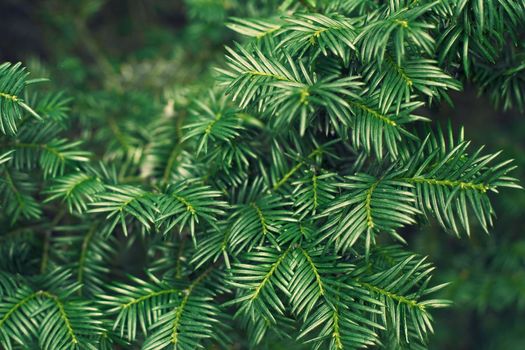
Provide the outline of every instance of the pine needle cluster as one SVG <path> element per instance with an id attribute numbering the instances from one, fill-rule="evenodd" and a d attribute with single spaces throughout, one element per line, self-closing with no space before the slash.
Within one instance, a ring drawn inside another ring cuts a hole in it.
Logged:
<path id="1" fill-rule="evenodd" d="M 470 82 L 502 109 L 525 109 L 525 68 L 522 30 L 525 23 L 525 3 L 519 0 L 376 1 L 372 0 L 304 1 L 285 1 L 272 17 L 229 19 L 227 27 L 244 36 L 241 42 L 226 48 L 226 61 L 216 69 L 217 86 L 193 92 L 173 110 L 151 108 L 151 118 L 132 114 L 141 98 L 101 99 L 94 95 L 87 100 L 93 110 L 109 105 L 103 128 L 74 132 L 74 103 L 65 94 L 38 88 L 47 82 L 31 78 L 22 64 L 0 64 L 0 345 L 6 349 L 198 349 L 228 348 L 243 338 L 254 349 L 267 339 L 288 339 L 312 349 L 354 349 L 359 348 L 424 349 L 433 330 L 432 311 L 450 304 L 437 295 L 445 285 L 432 283 L 433 264 L 405 247 L 404 228 L 435 220 L 446 232 L 461 236 L 489 232 L 494 215 L 490 199 L 502 188 L 520 188 L 511 175 L 512 161 L 470 143 L 454 119 L 444 128 L 431 121 L 424 112 L 450 99 L 449 93 Z M 121 274 L 122 256 L 132 256 L 140 265 L 137 275 Z M 105 151 L 91 146 L 101 139 L 108 142 Z M 121 112 L 134 116 L 123 121 L 117 117 Z"/>

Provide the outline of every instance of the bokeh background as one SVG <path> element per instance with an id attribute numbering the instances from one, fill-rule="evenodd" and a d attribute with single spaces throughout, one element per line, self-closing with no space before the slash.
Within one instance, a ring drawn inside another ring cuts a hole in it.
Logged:
<path id="1" fill-rule="evenodd" d="M 106 144 L 97 141 L 106 136 L 97 134 L 97 125 L 113 120 L 124 126 L 121 131 L 123 141 L 138 149 L 145 131 L 140 129 L 144 122 L 164 109 L 185 105 L 192 90 L 209 88 L 214 85 L 213 68 L 222 62 L 224 46 L 240 39 L 223 24 L 228 17 L 263 16 L 274 11 L 283 1 L 200 0 L 0 0 L 0 61 L 25 62 L 34 77 L 49 77 L 54 88 L 63 89 L 65 94 L 73 99 L 70 112 L 74 118 L 70 134 L 90 140 L 92 149 Z M 427 256 L 438 266 L 435 275 L 436 282 L 453 282 L 442 294 L 454 302 L 454 306 L 435 313 L 435 334 L 430 343 L 430 349 L 525 349 L 525 191 L 508 190 L 493 199 L 497 217 L 490 236 L 475 228 L 470 238 L 458 238 L 445 233 L 434 223 L 408 229 L 405 233 L 413 250 Z M 518 167 L 514 175 L 525 184 L 525 115 L 516 111 L 503 112 L 494 108 L 486 96 L 478 95 L 474 86 L 466 86 L 465 91 L 451 95 L 454 105 L 435 106 L 427 112 L 435 120 L 444 123 L 450 120 L 457 127 L 464 125 L 466 137 L 478 145 L 486 145 L 488 151 L 504 150 L 505 158 L 514 158 Z M 273 344 L 272 349 L 295 349 L 293 344 Z"/>

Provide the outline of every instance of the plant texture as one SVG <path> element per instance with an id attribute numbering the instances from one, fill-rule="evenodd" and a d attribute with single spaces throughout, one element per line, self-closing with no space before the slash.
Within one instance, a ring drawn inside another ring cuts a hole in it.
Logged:
<path id="1" fill-rule="evenodd" d="M 3 63 L 0 68 L 0 342 L 4 349 L 199 349 L 231 348 L 234 343 L 247 348 L 271 348 L 287 341 L 308 349 L 354 349 L 358 348 L 425 349 L 433 330 L 432 310 L 450 305 L 437 293 L 447 285 L 432 282 L 433 264 L 405 246 L 404 228 L 435 220 L 446 234 L 469 236 L 489 232 L 495 215 L 490 199 L 502 188 L 521 188 L 509 174 L 514 168 L 511 160 L 469 142 L 451 115 L 449 125 L 441 126 L 427 117 L 428 111 L 469 82 L 501 108 L 525 110 L 525 74 L 523 36 L 525 5 L 521 0 L 446 0 L 442 1 L 306 0 L 281 3 L 232 1 L 231 7 L 246 5 L 246 12 L 227 20 L 227 26 L 243 38 L 226 48 L 226 57 L 215 70 L 216 83 L 157 98 L 125 86 L 133 86 L 85 41 L 100 69 L 110 77 L 104 93 L 91 92 L 74 101 L 39 76 L 33 78 L 21 64 Z M 224 19 L 214 8 L 219 2 L 187 1 L 191 14 Z M 75 30 L 86 35 L 86 28 L 80 21 Z M 135 265 L 133 275 L 125 267 L 126 263 Z M 86 115 L 72 118 L 80 110 Z"/>

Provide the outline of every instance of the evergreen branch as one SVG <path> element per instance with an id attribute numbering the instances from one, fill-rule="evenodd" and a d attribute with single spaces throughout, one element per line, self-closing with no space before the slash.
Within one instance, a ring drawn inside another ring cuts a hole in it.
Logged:
<path id="1" fill-rule="evenodd" d="M 296 213 L 300 215 L 301 219 L 305 218 L 310 214 L 314 215 L 328 207 L 335 198 L 335 194 L 337 190 L 332 181 L 336 178 L 336 174 L 322 171 L 319 174 L 314 168 L 313 170 L 305 171 L 303 177 L 298 180 L 293 182 L 294 189 L 292 195 L 296 209 Z"/>
<path id="2" fill-rule="evenodd" d="M 8 309 L 8 310 L 0 320 L 0 327 L 1 329 L 4 325 L 16 311 L 33 299 L 41 295 L 43 293 L 40 291 L 31 294 L 25 297 L 21 300 Z"/>
<path id="3" fill-rule="evenodd" d="M 320 275 L 317 268 L 314 263 L 311 256 L 308 253 L 308 252 L 301 247 L 299 247 L 299 248 L 301 252 L 307 260 L 312 269 L 313 272 L 315 276 L 316 282 L 318 284 L 319 288 L 319 294 L 322 295 L 324 294 L 324 290 Z"/>
<path id="4" fill-rule="evenodd" d="M 399 156 L 399 143 L 405 138 L 412 139 L 417 138 L 404 128 L 404 124 L 426 119 L 411 113 L 423 104 L 416 102 L 402 103 L 396 112 L 395 106 L 390 106 L 389 110 L 385 113 L 380 112 L 379 100 L 380 96 L 376 93 L 367 100 L 363 101 L 350 101 L 350 107 L 352 112 L 355 117 L 352 127 L 352 141 L 356 148 L 363 148 L 368 154 L 373 150 L 376 156 L 381 159 L 386 152 L 394 159 Z M 386 149 L 382 146 L 386 143 Z"/>
<path id="5" fill-rule="evenodd" d="M 240 116 L 237 111 L 226 107 L 224 98 L 218 102 L 212 94 L 211 106 L 208 106 L 198 101 L 195 103 L 196 107 L 192 112 L 193 121 L 183 127 L 184 130 L 187 130 L 186 135 L 182 138 L 182 142 L 187 140 L 200 138 L 197 149 L 197 156 L 201 153 L 207 154 L 209 141 L 226 143 L 230 143 L 236 138 L 240 137 L 240 132 L 244 130 Z"/>
<path id="6" fill-rule="evenodd" d="M 413 91 L 419 91 L 431 100 L 434 99 L 439 100 L 442 96 L 446 96 L 447 90 L 454 90 L 459 91 L 462 87 L 461 83 L 457 81 L 447 74 L 438 66 L 436 61 L 420 58 L 408 58 L 400 65 L 394 61 L 391 57 L 387 56 L 381 66 L 371 63 L 365 70 L 365 76 L 371 86 L 372 91 L 379 90 L 379 106 L 381 111 L 386 112 L 390 110 L 394 106 L 394 110 L 398 113 L 403 102 L 408 103 L 413 100 Z"/>
<path id="7" fill-rule="evenodd" d="M 427 294 L 432 293 L 442 288 L 442 285 L 430 288 L 428 286 L 433 268 L 430 264 L 425 263 L 425 259 L 417 258 L 413 255 L 402 254 L 390 267 L 371 274 L 363 273 L 365 265 L 362 269 L 356 269 L 351 284 L 358 288 L 364 288 L 363 292 L 379 300 L 381 304 L 383 324 L 386 330 L 393 330 L 396 335 L 397 342 L 409 342 L 412 335 L 408 333 L 408 325 L 414 329 L 416 336 L 420 341 L 424 341 L 425 334 L 432 331 L 431 318 L 428 312 L 430 308 L 436 308 L 445 306 L 449 303 L 444 300 L 427 300 L 421 301 L 417 299 Z M 375 250 L 372 255 L 376 254 Z"/>
<path id="8" fill-rule="evenodd" d="M 24 89 L 26 85 L 26 79 L 28 74 L 20 63 L 13 65 L 10 63 L 4 63 L 0 65 L 0 129 L 3 134 L 16 134 L 17 130 L 17 121 L 22 120 L 22 109 L 28 112 L 37 119 L 41 119 L 39 115 L 19 97 L 23 94 Z"/>
<path id="9" fill-rule="evenodd" d="M 128 231 L 126 221 L 126 216 L 131 216 L 141 223 L 145 229 L 150 229 L 155 220 L 154 213 L 158 210 L 156 206 L 157 198 L 155 194 L 147 192 L 139 188 L 131 186 L 119 185 L 121 186 L 106 186 L 106 192 L 100 193 L 96 195 L 96 201 L 88 204 L 92 207 L 87 211 L 93 213 L 108 212 L 106 219 L 111 219 L 108 226 L 108 232 L 112 232 L 116 225 L 120 222 L 124 234 L 127 235 Z"/>
<path id="10" fill-rule="evenodd" d="M 37 296 L 42 296 L 47 298 L 53 301 L 53 302 L 57 307 L 60 317 L 60 318 L 64 323 L 67 329 L 67 333 L 70 339 L 71 339 L 71 343 L 77 345 L 79 341 L 73 329 L 72 323 L 67 314 L 65 310 L 63 302 L 59 298 L 59 297 L 46 291 L 36 291 Z"/>
<path id="11" fill-rule="evenodd" d="M 208 274 L 212 271 L 213 267 L 211 267 L 206 270 L 193 281 L 191 283 L 184 291 L 184 296 L 176 310 L 175 319 L 173 320 L 172 327 L 171 343 L 176 346 L 179 340 L 179 333 L 178 333 L 182 316 L 185 308 L 192 293 L 195 288 L 206 278 Z"/>
<path id="12" fill-rule="evenodd" d="M 264 288 L 276 271 L 283 261 L 287 256 L 290 250 L 290 248 L 289 248 L 281 254 L 276 262 L 272 265 L 270 269 L 263 278 L 263 280 L 258 284 L 250 298 L 252 301 L 258 298 L 260 294 L 262 289 Z"/>
<path id="13" fill-rule="evenodd" d="M 291 273 L 287 261 L 292 250 L 291 246 L 280 253 L 273 248 L 259 247 L 256 252 L 244 254 L 244 258 L 252 263 L 239 263 L 233 264 L 233 276 L 228 282 L 244 291 L 236 298 L 227 302 L 225 305 L 236 304 L 240 304 L 240 312 L 246 315 L 250 315 L 255 314 L 271 323 L 275 323 L 276 319 L 272 311 L 276 311 L 279 314 L 284 315 L 284 305 L 277 295 L 276 287 L 288 294 L 284 281 L 283 275 L 286 276 Z M 258 265 L 252 264 L 257 261 Z"/>
<path id="14" fill-rule="evenodd" d="M 357 35 L 357 31 L 354 27 L 354 23 L 349 18 L 335 15 L 329 16 L 317 13 L 315 14 L 296 14 L 293 16 L 284 18 L 285 23 L 277 35 L 283 38 L 277 47 L 284 47 L 292 53 L 303 53 L 310 47 L 314 47 L 326 56 L 330 53 L 341 58 L 344 62 L 348 62 L 349 58 L 349 51 L 355 50 L 354 42 Z"/>
<path id="15" fill-rule="evenodd" d="M 104 184 L 98 176 L 87 173 L 78 173 L 74 174 L 69 174 L 62 177 L 55 178 L 53 183 L 45 192 L 48 196 L 44 202 L 49 202 L 60 198 L 65 202 L 70 213 L 76 212 L 81 213 L 85 212 L 88 208 L 88 204 L 93 202 L 97 194 L 102 192 L 105 188 Z"/>
<path id="16" fill-rule="evenodd" d="M 231 231 L 228 236 L 229 244 L 234 252 L 249 251 L 254 247 L 262 244 L 267 240 L 276 244 L 276 236 L 279 232 L 282 222 L 292 222 L 296 221 L 291 212 L 287 208 L 288 206 L 278 195 L 268 194 L 257 200 L 239 206 L 237 211 L 233 213 L 230 219 L 231 225 Z"/>
<path id="17" fill-rule="evenodd" d="M 46 144 L 26 143 L 16 143 L 12 146 L 19 149 L 29 149 L 38 151 L 40 165 L 44 172 L 44 176 L 50 176 L 55 177 L 64 173 L 66 164 L 76 162 L 82 163 L 84 162 L 88 162 L 91 155 L 91 153 L 76 149 L 82 142 L 70 142 L 65 139 L 55 139 Z"/>
<path id="18" fill-rule="evenodd" d="M 371 62 L 375 60 L 381 65 L 388 49 L 392 46 L 395 54 L 396 62 L 400 65 L 405 55 L 406 46 L 410 45 L 428 54 L 432 53 L 435 43 L 433 38 L 429 35 L 428 30 L 435 26 L 421 19 L 427 13 L 439 3 L 437 1 L 410 8 L 404 8 L 394 12 L 384 12 L 370 17 L 371 21 L 368 22 L 355 39 L 361 54 L 363 62 Z"/>
<path id="19" fill-rule="evenodd" d="M 497 186 L 508 187 L 517 187 L 515 180 L 505 175 L 513 169 L 509 160 L 489 167 L 499 153 L 481 156 L 482 147 L 472 154 L 468 154 L 469 142 L 464 142 L 461 136 L 457 141 L 453 139 L 452 133 L 449 129 L 449 140 L 445 141 L 441 128 L 435 133 L 428 136 L 417 151 L 414 157 L 408 161 L 406 171 L 399 179 L 413 185 L 413 192 L 417 198 L 418 208 L 424 213 L 431 213 L 435 215 L 438 221 L 444 228 L 450 229 L 459 235 L 459 229 L 456 223 L 458 220 L 468 234 L 470 234 L 469 213 L 469 205 L 484 230 L 487 231 L 492 222 L 493 211 L 486 191 L 497 191 Z M 442 145 L 440 151 L 433 148 L 439 141 Z"/>
<path id="20" fill-rule="evenodd" d="M 27 219 L 36 219 L 40 218 L 42 214 L 42 210 L 40 205 L 33 196 L 35 189 L 31 181 L 27 175 L 18 171 L 13 171 L 9 168 L 4 168 L 5 181 L 0 182 L 0 190 L 5 194 L 3 200 L 3 207 L 13 223 L 18 221 L 21 216 Z"/>
<path id="21" fill-rule="evenodd" d="M 143 334 L 147 336 L 149 328 L 166 312 L 162 307 L 165 303 L 169 304 L 178 299 L 180 289 L 157 280 L 153 278 L 153 284 L 136 278 L 131 278 L 135 285 L 130 285 L 119 283 L 110 286 L 110 290 L 116 291 L 116 296 L 103 295 L 101 303 L 109 308 L 109 313 L 118 315 L 113 324 L 113 330 L 120 328 L 120 335 L 124 336 L 125 331 L 128 340 L 132 341 L 136 339 L 137 335 L 137 327 L 139 322 Z"/>
<path id="22" fill-rule="evenodd" d="M 345 251 L 354 245 L 357 240 L 366 232 L 366 248 L 368 252 L 371 243 L 375 241 L 374 236 L 376 232 L 388 232 L 398 239 L 403 239 L 396 234 L 395 230 L 405 225 L 415 223 L 414 216 L 420 212 L 415 206 L 416 198 L 411 192 L 402 190 L 400 186 L 411 186 L 388 176 L 378 179 L 369 175 L 360 174 L 346 178 L 346 182 L 339 184 L 341 188 L 354 189 L 347 194 L 343 194 L 332 207 L 327 209 L 321 216 L 329 216 L 329 220 L 322 229 L 324 233 L 320 240 L 326 239 L 335 244 L 336 249 Z M 332 212 L 337 214 L 332 216 Z"/>
<path id="23" fill-rule="evenodd" d="M 301 60 L 296 64 L 288 53 L 284 53 L 281 61 L 272 56 L 267 57 L 259 49 L 255 49 L 253 54 L 237 44 L 238 53 L 232 49 L 227 48 L 231 56 L 227 56 L 230 70 L 218 70 L 223 74 L 224 80 L 223 84 L 227 86 L 226 93 L 231 94 L 234 101 L 241 97 L 239 104 L 242 109 L 252 103 L 258 106 L 260 111 L 268 109 L 270 98 L 272 102 L 270 109 L 273 114 L 281 118 L 274 119 L 277 129 L 285 123 L 290 124 L 294 119 L 299 118 L 301 136 L 305 133 L 307 126 L 310 122 L 308 115 L 320 108 L 327 110 L 330 119 L 335 127 L 342 124 L 337 130 L 342 133 L 341 127 L 350 126 L 349 105 L 346 101 L 346 97 L 359 98 L 356 91 L 362 84 L 354 77 L 338 78 L 331 76 L 318 80 L 304 65 Z"/>
<path id="24" fill-rule="evenodd" d="M 312 348 L 317 349 L 326 349 L 335 350 L 361 348 L 373 346 L 379 343 L 377 332 L 366 327 L 357 322 L 362 321 L 359 316 L 355 315 L 342 305 L 332 306 L 327 303 L 321 303 L 319 306 L 305 322 L 298 337 L 299 341 L 314 331 L 318 332 L 315 337 L 306 341 L 307 344 L 312 344 Z M 381 325 L 371 324 L 380 329 Z"/>
<path id="25" fill-rule="evenodd" d="M 97 309 L 91 306 L 86 302 L 73 299 L 68 297 L 79 287 L 75 285 L 69 286 L 57 293 L 48 289 L 41 289 L 34 291 L 24 285 L 15 294 L 8 298 L 0 300 L 0 309 L 5 314 L 0 320 L 0 343 L 8 349 L 12 348 L 11 339 L 20 344 L 24 344 L 30 337 L 36 334 L 40 335 L 39 345 L 43 349 L 55 349 L 64 350 L 81 345 L 93 346 L 93 336 L 100 335 L 102 331 L 100 318 L 101 314 Z M 62 283 L 69 278 L 69 274 L 55 270 L 48 275 L 48 281 L 44 284 Z"/>
<path id="26" fill-rule="evenodd" d="M 191 234 L 195 245 L 197 245 L 195 234 L 195 226 L 199 223 L 199 219 L 202 219 L 215 228 L 219 217 L 224 214 L 225 202 L 218 199 L 223 196 L 220 192 L 213 190 L 210 186 L 198 185 L 194 182 L 182 181 L 184 182 L 175 183 L 167 187 L 165 194 L 161 196 L 158 202 L 158 207 L 159 215 L 156 220 L 157 225 L 165 235 L 177 224 L 179 227 L 179 232 L 189 224 Z"/>
<path id="27" fill-rule="evenodd" d="M 212 294 L 203 284 L 214 273 L 214 266 L 211 266 L 201 274 L 188 285 L 182 292 L 184 295 L 175 308 L 161 316 L 151 327 L 153 333 L 146 340 L 143 346 L 145 350 L 160 349 L 174 346 L 178 348 L 186 350 L 202 347 L 201 342 L 207 339 L 213 339 L 217 340 L 221 337 L 219 316 L 220 312 L 219 308 L 213 304 Z"/>

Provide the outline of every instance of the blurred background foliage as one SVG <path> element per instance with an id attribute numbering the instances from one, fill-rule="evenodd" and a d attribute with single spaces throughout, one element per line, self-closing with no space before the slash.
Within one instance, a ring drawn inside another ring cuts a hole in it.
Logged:
<path id="1" fill-rule="evenodd" d="M 70 131 L 72 137 L 81 137 L 91 143 L 85 147 L 101 154 L 115 148 L 113 156 L 129 159 L 128 166 L 133 167 L 134 156 L 139 157 L 147 140 L 154 137 L 154 116 L 164 112 L 182 118 L 178 113 L 198 90 L 204 93 L 214 85 L 213 70 L 223 59 L 224 45 L 240 39 L 223 24 L 228 17 L 253 17 L 271 14 L 278 6 L 285 7 L 293 1 L 261 0 L 75 0 L 0 0 L 0 61 L 23 61 L 35 77 L 48 77 L 53 80 L 47 86 L 60 89 L 72 99 L 70 112 L 73 120 Z M 525 221 L 525 191 L 507 191 L 504 196 L 495 197 L 494 205 L 498 218 L 490 235 L 476 229 L 470 238 L 447 237 L 437 225 L 413 227 L 406 233 L 413 251 L 430 256 L 437 267 L 435 277 L 438 282 L 452 281 L 451 285 L 441 295 L 454 301 L 454 307 L 436 312 L 435 335 L 429 345 L 433 349 L 525 349 L 525 237 L 522 232 Z M 525 117 L 517 110 L 502 112 L 494 107 L 487 96 L 477 96 L 472 87 L 467 86 L 464 92 L 452 94 L 453 106 L 443 105 L 426 112 L 434 118 L 445 122 L 450 119 L 465 126 L 466 136 L 476 144 L 485 144 L 489 150 L 504 150 L 506 158 L 515 158 L 519 167 L 514 176 L 525 181 Z M 294 344 L 265 344 L 270 349 L 294 349 Z M 132 273 L 134 260 L 119 263 Z M 127 151 L 125 155 L 118 153 L 123 149 Z"/>

